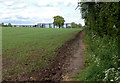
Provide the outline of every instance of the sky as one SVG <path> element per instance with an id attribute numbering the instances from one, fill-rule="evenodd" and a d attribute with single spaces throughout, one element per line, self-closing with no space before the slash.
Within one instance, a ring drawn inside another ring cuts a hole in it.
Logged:
<path id="1" fill-rule="evenodd" d="M 7 24 L 7 23 L 16 24 L 29 24 L 46 23 L 53 23 L 53 17 L 58 15 L 64 17 L 65 21 L 65 23 L 69 23 L 74 22 L 78 24 L 78 23 L 82 23 L 80 24 L 84 25 L 84 21 L 81 17 L 81 14 L 79 9 L 75 10 L 76 9 L 78 0 L 0 0 L 0 23 L 4 22 L 2 23 Z"/>

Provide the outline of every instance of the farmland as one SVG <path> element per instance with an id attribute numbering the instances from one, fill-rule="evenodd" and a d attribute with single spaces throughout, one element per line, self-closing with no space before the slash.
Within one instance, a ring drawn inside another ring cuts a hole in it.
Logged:
<path id="1" fill-rule="evenodd" d="M 60 29 L 42 28 L 25 28 L 21 27 L 17 28 L 3 27 L 2 30 L 2 55 L 3 67 L 3 71 L 2 76 L 3 74 L 3 80 L 14 80 L 21 76 L 25 75 L 34 71 L 38 71 L 49 66 L 52 62 L 53 64 L 53 59 L 55 58 L 57 54 L 57 50 L 67 41 L 74 38 L 75 36 L 80 30 L 79 28 L 77 29 Z"/>

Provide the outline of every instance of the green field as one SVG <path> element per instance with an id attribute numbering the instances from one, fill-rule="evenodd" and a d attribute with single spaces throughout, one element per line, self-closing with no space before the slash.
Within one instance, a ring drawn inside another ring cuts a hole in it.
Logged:
<path id="1" fill-rule="evenodd" d="M 57 49 L 61 47 L 65 42 L 75 37 L 75 35 L 81 30 L 79 29 L 61 29 L 39 28 L 21 28 L 17 27 L 15 28 L 6 27 L 2 28 L 2 51 L 3 71 L 3 80 L 10 79 L 14 79 L 19 76 L 25 75 L 33 71 L 37 71 L 44 68 L 49 66 L 50 63 L 52 63 L 52 59 L 54 59 L 57 53 Z"/>

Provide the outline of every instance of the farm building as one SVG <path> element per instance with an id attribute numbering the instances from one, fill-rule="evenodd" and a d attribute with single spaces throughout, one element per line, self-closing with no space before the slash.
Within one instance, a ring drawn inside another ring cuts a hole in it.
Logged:
<path id="1" fill-rule="evenodd" d="M 40 27 L 47 28 L 58 28 L 56 25 L 55 27 L 53 23 L 38 23 L 37 26 L 39 29 Z M 67 26 L 71 26 L 71 23 L 64 23 L 63 27 L 66 28 Z"/>

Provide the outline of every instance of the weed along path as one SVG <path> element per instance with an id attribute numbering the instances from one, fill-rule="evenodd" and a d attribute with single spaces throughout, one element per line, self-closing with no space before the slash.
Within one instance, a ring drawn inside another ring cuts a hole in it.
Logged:
<path id="1" fill-rule="evenodd" d="M 72 76 L 76 75 L 78 71 L 82 70 L 84 68 L 83 63 L 84 65 L 84 44 L 82 43 L 83 35 L 83 31 L 82 31 L 78 33 L 75 38 L 67 42 L 58 50 L 58 54 L 56 58 L 55 59 L 54 63 L 48 68 L 41 71 L 39 74 L 32 78 L 32 76 L 29 80 L 47 81 L 56 81 L 54 82 L 63 81 L 73 81 L 73 79 L 71 79 L 71 75 Z M 39 73 L 35 73 L 36 74 L 37 74 Z"/>

